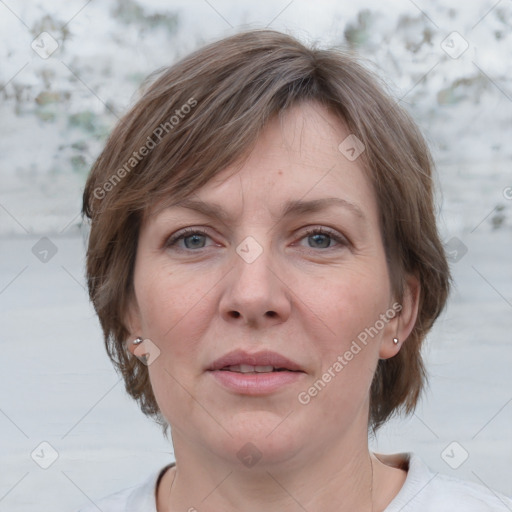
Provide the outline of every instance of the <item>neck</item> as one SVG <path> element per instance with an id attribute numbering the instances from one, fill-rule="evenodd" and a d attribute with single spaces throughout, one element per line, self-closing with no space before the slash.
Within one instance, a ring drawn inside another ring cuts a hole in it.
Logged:
<path id="1" fill-rule="evenodd" d="M 222 510 L 227 512 L 243 510 L 247 512 L 259 512 L 263 509 L 269 512 L 293 512 L 305 510 L 321 510 L 325 512 L 374 511 L 374 489 L 379 487 L 377 482 L 382 464 L 378 463 L 376 469 L 369 452 L 367 442 L 347 443 L 324 451 L 321 456 L 317 453 L 304 453 L 289 460 L 264 464 L 263 459 L 251 468 L 241 468 L 239 464 L 216 458 L 205 457 L 205 452 L 194 451 L 180 435 L 173 432 L 173 440 L 177 464 L 159 492 L 159 512 L 179 510 L 200 510 L 206 512 Z"/>

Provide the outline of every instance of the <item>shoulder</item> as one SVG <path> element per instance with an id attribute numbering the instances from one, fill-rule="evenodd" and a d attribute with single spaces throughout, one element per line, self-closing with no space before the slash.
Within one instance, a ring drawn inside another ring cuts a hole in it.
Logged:
<path id="1" fill-rule="evenodd" d="M 408 463 L 408 473 L 405 483 L 398 494 L 385 510 L 385 512 L 442 512 L 452 512 L 456 510 L 460 512 L 510 512 L 512 508 L 512 500 L 509 498 L 482 485 L 454 478 L 449 476 L 434 472 L 427 467 L 419 457 L 413 454 L 401 454 Z"/>
<path id="2" fill-rule="evenodd" d="M 156 505 L 156 493 L 157 485 L 161 477 L 168 468 L 174 464 L 171 464 L 153 473 L 140 485 L 129 487 L 111 494 L 82 507 L 78 512 L 98 512 L 99 509 L 103 512 L 157 512 Z"/>

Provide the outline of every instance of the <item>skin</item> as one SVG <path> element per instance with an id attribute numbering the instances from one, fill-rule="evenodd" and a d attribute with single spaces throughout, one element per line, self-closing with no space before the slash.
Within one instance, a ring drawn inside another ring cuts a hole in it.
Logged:
<path id="1" fill-rule="evenodd" d="M 373 189 L 358 159 L 349 162 L 337 148 L 349 134 L 345 126 L 325 108 L 312 102 L 289 109 L 282 119 L 270 120 L 244 165 L 226 168 L 194 194 L 194 199 L 221 204 L 228 217 L 223 220 L 175 205 L 149 215 L 141 228 L 134 275 L 135 297 L 127 318 L 132 334 L 151 340 L 161 352 L 147 368 L 159 407 L 171 426 L 177 469 L 168 470 L 159 486 L 157 500 L 158 512 L 180 510 L 260 512 L 318 510 L 333 512 L 373 509 L 382 511 L 402 487 L 406 473 L 381 456 L 369 454 L 367 437 L 370 385 L 379 358 L 394 357 L 410 334 L 417 316 L 419 284 L 409 275 L 400 315 L 389 321 L 369 342 L 306 406 L 296 398 L 324 374 L 365 328 L 372 326 L 396 301 L 390 285 Z M 251 351 L 271 349 L 293 359 L 306 370 L 299 381 L 266 396 L 247 396 L 224 389 L 205 369 L 213 360 L 238 347 Z M 313 213 L 285 216 L 280 212 L 286 200 L 310 200 L 330 197 L 341 198 L 359 207 L 364 217 L 359 217 L 350 208 L 334 205 Z M 235 250 L 248 235 L 257 240 L 263 252 L 249 264 Z M 249 441 L 263 454 L 257 464 L 249 468 L 242 464 L 236 453 Z M 203 228 L 208 235 L 190 236 L 166 247 L 165 240 L 185 227 Z M 341 241 L 327 235 L 306 235 L 305 228 L 331 228 Z M 396 335 L 401 343 L 392 344 Z"/>

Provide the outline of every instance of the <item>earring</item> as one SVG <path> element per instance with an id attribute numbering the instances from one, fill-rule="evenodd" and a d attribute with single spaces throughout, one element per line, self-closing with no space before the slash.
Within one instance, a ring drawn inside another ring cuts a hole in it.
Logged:
<path id="1" fill-rule="evenodd" d="M 396 345 L 400 344 L 399 343 L 399 341 L 397 337 L 394 337 L 393 339 L 393 343 Z"/>
<path id="2" fill-rule="evenodd" d="M 143 339 L 141 337 L 137 337 L 132 343 L 134 344 L 132 345 L 138 345 L 143 342 Z"/>

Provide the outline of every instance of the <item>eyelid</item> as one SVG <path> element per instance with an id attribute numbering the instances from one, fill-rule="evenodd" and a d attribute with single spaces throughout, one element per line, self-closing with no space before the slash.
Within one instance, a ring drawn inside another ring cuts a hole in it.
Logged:
<path id="1" fill-rule="evenodd" d="M 174 233 L 169 236 L 166 236 L 163 241 L 163 247 L 168 248 L 176 245 L 176 243 L 185 238 L 194 234 L 200 234 L 212 238 L 209 232 L 203 227 L 196 227 L 192 226 L 181 229 Z"/>
<path id="2" fill-rule="evenodd" d="M 301 228 L 299 241 L 300 241 L 308 236 L 316 234 L 324 234 L 329 236 L 341 246 L 349 246 L 351 243 L 347 237 L 334 229 L 323 225 L 314 225 Z M 212 239 L 212 237 L 208 230 L 203 227 L 198 227 L 190 226 L 177 231 L 171 235 L 164 238 L 163 243 L 163 248 L 175 247 L 179 241 L 184 239 L 194 234 L 200 234 L 209 238 Z M 335 246 L 323 249 L 323 250 L 337 248 Z M 309 249 L 316 251 L 315 247 Z M 192 251 L 189 249 L 182 249 L 186 251 Z"/>
<path id="3" fill-rule="evenodd" d="M 317 234 L 324 234 L 329 236 L 339 244 L 339 245 L 346 246 L 352 245 L 350 241 L 346 236 L 334 229 L 326 226 L 319 225 L 315 226 L 311 226 L 307 227 L 304 231 L 300 233 L 300 241 L 307 236 Z M 327 249 L 334 249 L 334 246 Z M 309 249 L 315 250 L 313 247 Z"/>

